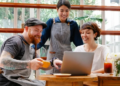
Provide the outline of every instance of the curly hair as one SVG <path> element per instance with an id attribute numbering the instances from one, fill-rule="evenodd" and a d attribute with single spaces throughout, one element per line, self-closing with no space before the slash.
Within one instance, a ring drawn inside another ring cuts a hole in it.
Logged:
<path id="1" fill-rule="evenodd" d="M 80 30 L 80 31 L 84 29 L 89 29 L 93 30 L 93 33 L 97 33 L 97 35 L 94 39 L 94 40 L 98 40 L 97 39 L 100 35 L 101 34 L 101 30 L 98 25 L 94 22 L 86 22 L 88 23 L 83 24 Z"/>

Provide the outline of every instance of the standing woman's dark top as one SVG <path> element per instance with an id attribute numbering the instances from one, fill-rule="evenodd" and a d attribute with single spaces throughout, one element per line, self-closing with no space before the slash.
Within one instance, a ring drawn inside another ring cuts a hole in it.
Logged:
<path id="1" fill-rule="evenodd" d="M 59 0 L 57 4 L 57 7 L 58 17 L 54 18 L 50 18 L 47 22 L 47 27 L 43 30 L 42 34 L 41 41 L 42 42 L 38 43 L 37 48 L 38 49 L 42 47 L 48 39 L 49 37 L 50 39 L 50 44 L 47 56 L 47 60 L 51 60 L 54 56 L 55 57 L 61 60 L 63 59 L 63 52 L 65 51 L 69 51 L 73 50 L 71 48 L 71 42 L 72 42 L 77 46 L 82 45 L 83 43 L 83 42 L 79 33 L 79 29 L 77 24 L 74 20 L 70 20 L 68 19 L 71 6 L 70 5 L 69 1 L 67 0 Z M 56 73 L 60 72 L 60 71 L 54 68 L 46 72 L 49 74 Z"/>

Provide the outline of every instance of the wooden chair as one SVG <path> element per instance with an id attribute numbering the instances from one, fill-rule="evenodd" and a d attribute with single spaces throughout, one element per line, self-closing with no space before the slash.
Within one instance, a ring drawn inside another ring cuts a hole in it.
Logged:
<path id="1" fill-rule="evenodd" d="M 98 86 L 120 86 L 120 77 L 108 76 L 98 76 Z"/>

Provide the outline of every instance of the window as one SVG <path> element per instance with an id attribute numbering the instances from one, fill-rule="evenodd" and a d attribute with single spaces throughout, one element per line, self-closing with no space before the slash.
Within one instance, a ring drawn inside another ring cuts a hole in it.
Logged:
<path id="1" fill-rule="evenodd" d="M 105 30 L 120 30 L 120 12 L 118 11 L 105 11 Z M 119 50 L 120 44 L 120 36 L 118 36 L 120 35 L 116 36 L 112 35 L 114 36 L 106 35 L 105 38 L 105 43 L 108 47 L 109 45 L 110 50 L 112 51 L 110 52 L 120 52 L 120 48 Z M 107 5 L 114 6 L 119 6 L 119 0 L 105 0 L 105 4 Z"/>
<path id="2" fill-rule="evenodd" d="M 0 10 L 0 27 L 3 28 L 21 28 L 21 24 L 27 19 L 31 17 L 35 17 L 40 19 L 45 22 L 50 18 L 54 18 L 58 15 L 56 11 L 56 9 L 46 9 L 28 8 L 17 8 L 5 7 L 1 7 Z M 76 20 L 79 25 L 82 25 L 84 22 L 91 21 L 97 22 L 101 28 L 101 29 L 106 30 L 119 30 L 120 26 L 120 12 L 118 11 L 106 11 L 88 10 L 80 10 L 82 11 L 76 10 L 71 10 L 69 18 L 72 19 L 74 19 L 76 17 L 81 17 L 88 16 L 87 18 L 83 19 L 83 21 L 81 24 L 81 20 Z M 104 5 L 104 2 L 106 6 L 119 6 L 120 3 L 119 0 L 69 0 L 72 6 L 73 5 Z M 118 42 L 119 44 L 119 36 L 115 36 L 107 35 L 105 36 L 101 36 L 97 42 L 105 44 L 111 48 L 112 52 L 119 52 L 119 49 L 114 48 L 117 47 L 119 47 Z M 48 0 L 50 1 L 42 0 L 0 0 L 0 2 L 10 2 L 27 3 L 31 3 L 35 4 L 37 3 L 46 4 L 57 4 L 58 0 Z M 103 28 L 101 22 L 99 22 L 95 20 L 90 20 L 90 18 L 98 18 L 102 19 L 103 18 L 103 21 L 105 21 L 105 25 Z M 7 35 L 5 34 L 11 34 L 9 33 L 4 33 L 0 34 L 2 37 L 3 38 L 4 38 L 3 36 L 8 37 L 12 35 L 13 34 L 5 36 Z M 106 14 L 101 14 L 104 12 Z M 0 40 L 4 41 L 2 39 Z M 103 15 L 104 17 L 102 17 Z M 111 41 L 112 39 L 112 43 Z"/>
<path id="3" fill-rule="evenodd" d="M 84 0 L 84 5 L 101 5 L 101 0 Z"/>

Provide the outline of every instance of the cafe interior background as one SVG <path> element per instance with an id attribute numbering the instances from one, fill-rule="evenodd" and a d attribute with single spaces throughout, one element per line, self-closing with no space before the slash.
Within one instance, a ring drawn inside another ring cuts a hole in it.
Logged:
<path id="1" fill-rule="evenodd" d="M 103 31 L 102 34 L 96 42 L 100 44 L 106 45 L 110 48 L 111 52 L 116 52 L 114 53 L 120 52 L 120 13 L 118 9 L 117 8 L 120 4 L 120 0 L 69 0 L 71 4 L 78 7 L 78 9 L 71 9 L 69 18 L 76 20 L 79 26 L 86 22 L 91 21 L 96 22 L 102 30 Z M 22 25 L 27 18 L 33 17 L 37 18 L 45 22 L 50 18 L 54 18 L 58 15 L 57 14 L 55 7 L 51 8 L 44 7 L 48 4 L 50 5 L 57 4 L 58 0 L 0 0 L 1 5 L 0 8 L 0 48 L 2 44 L 9 36 L 16 35 L 21 33 Z M 21 3 L 32 4 L 47 4 L 42 8 L 38 7 L 37 9 L 36 5 L 34 9 L 34 7 L 15 7 L 16 5 L 9 7 L 10 5 L 8 7 L 7 3 L 18 3 L 23 4 Z M 40 53 L 40 56 L 46 56 L 48 47 L 49 47 L 49 39 L 44 46 L 37 52 Z M 79 6 L 87 7 L 87 9 L 79 9 Z M 71 43 L 71 44 L 73 51 L 75 47 L 73 43 Z M 114 6 L 115 9 L 111 9 L 109 8 L 113 8 L 109 6 Z M 5 3 L 7 4 L 2 6 L 2 3 L 5 4 Z M 105 6 L 108 6 L 108 11 L 107 9 Z M 97 6 L 99 7 L 94 7 Z M 93 9 L 90 8 L 92 7 Z M 100 10 L 99 8 L 100 6 Z M 118 8 L 120 8 L 119 6 Z M 20 33 L 19 31 L 20 29 Z"/>

